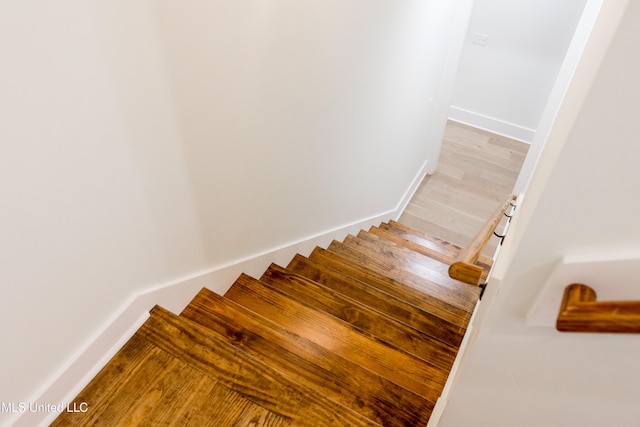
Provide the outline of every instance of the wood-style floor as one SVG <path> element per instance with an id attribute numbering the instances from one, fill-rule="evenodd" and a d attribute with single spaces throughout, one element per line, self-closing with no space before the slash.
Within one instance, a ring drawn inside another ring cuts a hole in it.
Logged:
<path id="1" fill-rule="evenodd" d="M 398 222 L 461 246 L 466 246 L 494 210 L 510 196 L 528 150 L 528 144 L 455 122 L 448 121 L 438 166 L 435 173 L 424 180 L 400 218 Z M 491 256 L 498 242 L 497 238 L 491 240 L 484 255 Z"/>

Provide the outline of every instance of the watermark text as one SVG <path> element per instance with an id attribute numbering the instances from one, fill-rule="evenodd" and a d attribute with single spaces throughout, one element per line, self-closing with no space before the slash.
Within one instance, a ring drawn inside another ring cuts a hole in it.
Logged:
<path id="1" fill-rule="evenodd" d="M 46 402 L 0 402 L 0 413 L 23 413 L 27 412 L 34 413 L 60 413 L 64 412 L 75 413 L 85 413 L 89 411 L 89 406 L 87 402 L 78 402 L 60 403 L 54 404 Z"/>

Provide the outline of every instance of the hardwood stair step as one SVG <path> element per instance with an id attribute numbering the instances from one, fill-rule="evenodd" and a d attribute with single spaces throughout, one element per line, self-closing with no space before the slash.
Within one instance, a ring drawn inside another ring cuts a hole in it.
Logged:
<path id="1" fill-rule="evenodd" d="M 137 333 L 141 335 L 163 350 L 178 357 L 236 391 L 255 403 L 283 417 L 290 419 L 293 425 L 307 425 L 311 426 L 324 425 L 348 426 L 355 425 L 370 426 L 379 425 L 316 391 L 302 385 L 243 351 L 207 333 L 206 329 L 157 306 L 151 312 L 152 316 Z"/>
<path id="2" fill-rule="evenodd" d="M 437 251 L 432 250 L 415 241 L 420 239 L 407 239 L 407 234 L 398 233 L 389 228 L 384 227 L 387 225 L 382 223 L 380 227 L 372 227 L 369 229 L 369 233 L 374 234 L 382 238 L 393 242 L 404 247 L 441 262 L 449 266 L 457 261 L 456 256 L 454 256 Z M 491 261 L 484 257 L 482 257 L 475 263 L 483 269 L 482 281 L 486 281 L 489 272 L 491 268 Z"/>
<path id="3" fill-rule="evenodd" d="M 470 242 L 471 231 L 457 231 L 450 225 L 448 226 L 440 224 L 439 220 L 430 221 L 420 215 L 416 216 L 409 212 L 405 212 L 402 216 L 403 223 L 408 225 L 413 228 L 425 230 L 429 230 L 429 235 L 436 236 L 444 241 L 451 242 L 457 246 L 462 247 Z M 490 244 L 483 253 L 489 257 L 493 256 L 492 251 L 496 248 Z M 477 221 L 479 222 L 473 227 L 479 229 L 481 226 L 481 221 Z"/>
<path id="4" fill-rule="evenodd" d="M 440 291 L 444 292 L 446 300 L 470 312 L 474 309 L 479 292 L 477 288 L 452 278 L 447 273 L 450 266 L 367 232 L 362 230 L 357 236 L 350 235 L 345 238 L 344 244 L 352 247 L 376 259 L 385 261 L 393 270 L 406 272 L 411 275 L 418 276 L 431 283 L 435 284 Z"/>
<path id="5" fill-rule="evenodd" d="M 305 385 L 315 389 L 364 416 L 386 426 L 426 425 L 433 407 L 432 403 L 354 363 L 337 355 L 322 347 L 304 338 L 294 334 L 228 299 L 218 295 L 208 289 L 202 289 L 184 310 L 181 315 L 209 329 L 218 337 L 243 350 Z"/>
<path id="6" fill-rule="evenodd" d="M 465 248 L 457 245 L 444 239 L 430 235 L 421 231 L 413 229 L 401 223 L 392 220 L 387 223 L 382 223 L 379 227 L 395 234 L 399 234 L 405 237 L 406 239 L 427 247 L 432 248 L 436 246 L 441 253 L 448 254 L 453 258 L 457 258 Z M 488 270 L 490 269 L 494 262 L 494 261 L 491 257 L 480 255 L 477 264 Z"/>
<path id="7" fill-rule="evenodd" d="M 353 245 L 333 241 L 326 250 L 342 256 L 350 261 L 357 263 L 416 290 L 418 294 L 423 294 L 441 302 L 442 307 L 465 319 L 464 324 L 470 319 L 473 308 L 472 303 L 465 298 L 461 298 L 458 292 L 453 292 L 448 288 L 418 275 L 403 268 L 398 267 L 393 259 L 361 247 L 354 247 Z M 479 290 L 478 288 L 466 284 L 460 283 L 461 286 L 467 286 L 471 289 Z"/>
<path id="8" fill-rule="evenodd" d="M 449 370 L 453 364 L 451 347 L 393 318 L 373 309 L 320 284 L 277 265 L 273 263 L 259 279 L 309 307 L 322 311 L 340 319 L 426 362 L 443 370 Z"/>
<path id="9" fill-rule="evenodd" d="M 453 364 L 464 329 L 446 320 L 442 319 L 407 301 L 335 269 L 328 267 L 313 260 L 297 254 L 287 266 L 288 269 L 358 301 L 407 325 L 440 341 L 442 363 L 448 366 Z"/>
<path id="10" fill-rule="evenodd" d="M 361 365 L 434 403 L 440 395 L 447 378 L 448 373 L 394 348 L 389 344 L 370 335 L 337 318 L 310 308 L 280 292 L 263 282 L 242 274 L 224 296 L 251 310 L 279 324 L 292 332 L 302 336 L 356 363 Z"/>
<path id="11" fill-rule="evenodd" d="M 457 257 L 462 252 L 463 248 L 455 244 L 434 236 L 432 236 L 402 223 L 391 220 L 387 223 L 382 223 L 379 227 L 401 235 L 406 236 L 406 238 L 420 244 L 425 247 L 448 256 Z"/>
<path id="12" fill-rule="evenodd" d="M 273 425 L 295 425 L 376 426 L 380 425 L 345 407 L 314 390 L 300 384 L 248 354 L 209 334 L 206 329 L 157 306 L 151 312 L 151 316 L 128 342 L 74 401 L 91 402 L 91 411 L 87 412 L 89 420 L 62 414 L 58 425 L 74 425 L 73 417 L 82 425 L 172 425 L 166 417 L 172 417 L 182 424 L 188 422 L 193 425 L 249 425 L 254 416 L 248 417 L 249 424 L 237 424 L 252 413 L 273 421 Z"/>
<path id="13" fill-rule="evenodd" d="M 281 427 L 290 426 L 289 420 L 270 411 L 244 397 L 219 381 L 157 347 L 143 337 L 134 335 L 91 382 L 74 400 L 77 405 L 85 401 L 90 405 L 85 413 L 62 412 L 51 426 L 76 426 L 99 425 L 108 426 L 127 425 L 180 425 L 217 426 L 249 425 L 249 420 L 254 420 L 255 424 Z"/>
<path id="14" fill-rule="evenodd" d="M 401 262 L 407 264 L 407 269 L 416 269 L 415 262 L 419 267 L 419 271 L 423 272 L 423 276 L 438 283 L 442 282 L 446 284 L 453 281 L 448 274 L 448 269 L 450 264 L 446 263 L 407 248 L 391 240 L 370 231 L 361 230 L 356 237 L 350 235 L 345 238 L 345 244 L 350 240 L 356 241 L 359 246 L 363 246 L 376 251 L 379 253 L 399 258 Z M 428 272 L 428 276 L 424 276 L 424 272 Z"/>
<path id="15" fill-rule="evenodd" d="M 462 298 L 462 303 L 467 307 L 475 307 L 479 291 L 466 283 L 449 277 L 449 269 L 450 265 L 434 259 L 417 251 L 391 241 L 382 237 L 366 231 L 360 231 L 356 237 L 350 235 L 345 238 L 345 244 L 350 244 L 364 251 L 368 251 L 377 258 L 384 258 L 395 264 L 398 269 L 404 269 L 435 283 Z"/>
<path id="16" fill-rule="evenodd" d="M 355 278 L 367 284 L 406 302 L 420 308 L 429 316 L 433 318 L 432 322 L 437 323 L 437 319 L 443 319 L 455 326 L 450 332 L 462 336 L 470 319 L 469 313 L 438 298 L 422 292 L 416 288 L 395 279 L 385 274 L 383 270 L 371 268 L 373 261 L 360 252 L 336 242 L 333 251 L 316 247 L 310 255 L 310 259 Z"/>
<path id="17" fill-rule="evenodd" d="M 424 239 L 414 236 L 410 239 L 407 239 L 408 235 L 401 230 L 394 231 L 386 226 L 388 225 L 383 223 L 378 227 L 372 226 L 368 231 L 369 233 L 374 234 L 382 238 L 403 246 L 427 256 L 444 264 L 450 265 L 455 261 L 456 257 L 451 254 L 438 250 L 434 250 L 431 248 L 437 245 L 432 242 L 430 242 L 423 244 L 416 242 L 416 240 L 424 242 Z"/>

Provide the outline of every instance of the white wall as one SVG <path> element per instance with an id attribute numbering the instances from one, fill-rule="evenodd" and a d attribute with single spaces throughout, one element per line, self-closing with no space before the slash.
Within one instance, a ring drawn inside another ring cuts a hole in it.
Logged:
<path id="1" fill-rule="evenodd" d="M 318 0 L 296 4 L 289 2 L 240 2 L 232 7 L 224 2 L 199 1 L 181 5 L 171 1 L 155 2 L 155 10 L 191 178 L 206 237 L 208 256 L 239 256 L 244 244 L 237 241 L 238 234 L 252 239 L 255 246 L 263 247 L 273 240 L 287 241 L 308 229 L 321 230 L 346 220 L 350 221 L 388 208 L 389 200 L 396 200 L 427 158 L 428 138 L 434 107 L 431 100 L 438 92 L 447 45 L 437 38 L 449 28 L 436 18 L 443 16 L 436 2 L 403 1 L 398 3 L 357 1 L 343 3 Z M 264 231 L 265 220 L 255 221 L 256 214 L 271 219 L 285 215 L 286 228 L 272 226 Z M 220 200 L 230 196 L 244 209 L 220 210 Z M 286 208 L 275 202 L 280 196 L 286 201 Z M 356 171 L 358 179 L 344 179 Z M 219 222 L 228 222 L 225 228 L 218 227 Z"/>
<path id="2" fill-rule="evenodd" d="M 120 315 L 137 295 L 199 275 L 374 216 L 392 214 L 439 147 L 433 126 L 444 126 L 444 109 L 451 99 L 441 88 L 457 58 L 454 28 L 461 32 L 468 16 L 459 17 L 453 10 L 470 10 L 471 1 L 446 2 L 409 0 L 395 2 L 362 0 L 238 2 L 126 2 L 66 0 L 53 5 L 43 1 L 1 3 L 0 8 L 0 115 L 0 179 L 1 185 L 0 298 L 0 402 L 27 402 L 46 396 L 61 396 L 72 387 L 64 371 L 111 322 L 129 324 Z M 0 413 L 0 423 L 14 418 L 17 414 Z"/>
<path id="3" fill-rule="evenodd" d="M 51 3 L 43 2 L 3 2 L 0 8 L 0 91 L 2 95 L 0 102 L 0 198 L 1 202 L 0 277 L 0 343 L 0 402 L 28 401 L 83 347 L 89 338 L 139 289 L 172 280 L 207 263 L 186 166 L 180 147 L 180 136 L 173 115 L 150 17 L 143 3 L 129 5 L 73 1 Z M 0 420 L 12 414 L 2 413 Z"/>
<path id="4" fill-rule="evenodd" d="M 452 119 L 528 142 L 532 140 L 585 4 L 587 0 L 567 0 L 563 1 L 545 0 L 476 0 L 474 7 L 458 74 L 455 83 L 450 115 Z M 486 47 L 472 43 L 474 33 L 488 36 Z"/>
<path id="5" fill-rule="evenodd" d="M 544 149 L 563 103 L 577 67 L 580 62 L 591 35 L 592 30 L 601 10 L 603 0 L 588 0 L 584 8 L 574 34 L 563 61 L 539 122 L 526 158 L 514 187 L 513 194 L 520 194 L 526 192 L 534 170 L 540 160 L 541 154 Z M 552 146 L 552 150 L 558 149 Z"/>
<path id="6" fill-rule="evenodd" d="M 640 215 L 640 202 L 633 196 L 640 193 L 640 178 L 637 166 L 640 148 L 636 141 L 637 103 L 640 92 L 637 76 L 640 71 L 640 61 L 634 53 L 640 40 L 640 31 L 636 23 L 640 17 L 640 3 L 605 0 L 602 11 L 552 132 L 521 209 L 512 226 L 521 228 L 521 237 L 508 260 L 499 259 L 501 275 L 488 286 L 500 286 L 464 367 L 440 426 L 449 427 L 476 425 L 536 427 L 543 426 L 637 426 L 640 415 L 637 398 L 640 394 L 640 371 L 638 365 L 640 342 L 635 335 L 595 334 L 562 334 L 551 328 L 533 328 L 526 325 L 526 316 L 554 265 L 565 254 L 605 254 L 623 251 L 640 252 L 640 229 L 633 223 Z M 564 140 L 555 140 L 568 124 L 569 132 Z M 607 286 L 610 295 L 614 294 L 615 283 L 598 285 Z M 616 32 L 616 25 L 628 2 L 628 8 Z M 636 289 L 635 300 L 640 299 L 640 289 Z M 605 58 L 598 71 L 601 54 Z M 611 34 L 614 40 L 607 51 Z"/>

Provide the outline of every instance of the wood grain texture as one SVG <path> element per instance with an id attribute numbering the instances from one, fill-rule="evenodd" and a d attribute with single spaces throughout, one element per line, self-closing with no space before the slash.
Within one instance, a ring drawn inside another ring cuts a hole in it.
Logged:
<path id="1" fill-rule="evenodd" d="M 447 298 L 451 301 L 460 296 L 460 302 L 466 308 L 475 306 L 477 292 L 471 289 L 456 279 L 452 279 L 449 274 L 450 265 L 432 258 L 417 251 L 370 232 L 360 231 L 355 239 L 349 235 L 345 240 L 345 244 L 358 248 L 363 251 L 372 251 L 377 257 L 382 256 L 394 261 L 396 266 L 400 269 L 405 269 L 433 282 L 455 295 Z M 481 272 L 481 267 L 474 265 Z"/>
<path id="2" fill-rule="evenodd" d="M 386 224 L 381 224 L 379 228 L 398 234 L 406 239 L 419 244 L 423 247 L 430 250 L 429 255 L 433 254 L 435 258 L 440 255 L 444 256 L 448 259 L 457 257 L 463 248 L 459 246 L 438 237 L 429 235 L 421 230 L 417 230 L 406 225 L 392 220 L 391 220 Z"/>
<path id="3" fill-rule="evenodd" d="M 440 363 L 445 367 L 451 367 L 457 353 L 457 348 L 454 343 L 459 342 L 460 336 L 460 328 L 423 310 L 419 307 L 357 279 L 335 270 L 331 269 L 308 258 L 296 255 L 292 261 L 288 264 L 287 269 L 293 271 L 341 294 L 355 299 L 369 307 L 415 329 L 426 336 L 424 340 L 438 347 L 439 358 L 433 363 Z"/>
<path id="4" fill-rule="evenodd" d="M 377 311 L 372 308 L 322 285 L 274 264 L 265 271 L 260 280 L 283 292 L 308 306 L 334 316 L 416 357 L 437 368 L 448 371 L 452 365 L 450 347 L 439 341 L 383 313 Z"/>
<path id="5" fill-rule="evenodd" d="M 448 374 L 401 351 L 391 345 L 355 328 L 347 323 L 329 315 L 321 313 L 308 307 L 281 293 L 264 283 L 245 275 L 241 276 L 224 296 L 262 316 L 267 318 L 333 352 L 356 363 L 421 396 L 431 402 L 435 402 L 441 393 Z"/>
<path id="6" fill-rule="evenodd" d="M 414 288 L 423 294 L 431 296 L 447 303 L 447 305 L 453 306 L 470 316 L 476 303 L 479 292 L 473 292 L 478 288 L 471 287 L 464 283 L 456 281 L 440 273 L 431 273 L 418 262 L 398 256 L 395 251 L 387 252 L 379 248 L 372 248 L 364 241 L 353 236 L 349 236 L 345 239 L 345 243 L 333 242 L 329 245 L 328 250 L 339 254 L 354 262 L 358 262 L 369 268 Z"/>
<path id="7" fill-rule="evenodd" d="M 291 421 L 295 425 L 315 426 L 319 425 L 352 426 L 370 426 L 379 425 L 315 391 L 294 381 L 280 372 L 243 351 L 209 334 L 200 326 L 183 318 L 178 317 L 159 307 L 152 309 L 152 316 L 140 329 L 137 334 L 171 355 L 182 360 L 240 394 L 247 399 L 272 412 Z"/>
<path id="8" fill-rule="evenodd" d="M 640 333 L 640 301 L 596 301 L 596 292 L 591 288 L 583 284 L 571 284 L 565 288 L 563 299 L 556 324 L 558 330 L 564 332 L 597 332 L 620 333 Z"/>
<path id="9" fill-rule="evenodd" d="M 436 250 L 432 249 L 436 245 L 435 241 L 425 242 L 427 240 L 416 235 L 411 235 L 407 231 L 398 229 L 384 223 L 377 227 L 370 227 L 369 232 L 394 243 L 438 261 L 445 264 L 450 265 L 454 262 L 461 251 L 457 251 L 451 255 L 445 252 L 445 248 L 441 247 Z M 487 273 L 491 269 L 492 261 L 483 256 L 475 263 Z"/>
<path id="10" fill-rule="evenodd" d="M 342 245 L 338 242 L 334 242 L 332 250 L 317 248 L 309 255 L 311 259 L 351 276 L 372 286 L 420 308 L 426 313 L 437 318 L 445 320 L 456 327 L 450 332 L 463 335 L 471 315 L 464 310 L 427 293 L 421 291 L 409 283 L 405 283 L 390 276 L 383 266 L 376 265 L 375 261 L 360 252 Z"/>
<path id="11" fill-rule="evenodd" d="M 63 413 L 53 422 L 52 426 L 154 426 L 161 425 L 194 426 L 227 426 L 248 425 L 276 427 L 291 425 L 288 420 L 269 411 L 183 361 L 158 348 L 137 334 L 118 352 L 111 361 L 73 401 L 79 404 L 85 401 L 89 407 L 86 413 Z M 238 424 L 243 420 L 248 420 L 254 424 Z"/>
<path id="12" fill-rule="evenodd" d="M 233 302 L 204 288 L 198 294 L 180 315 L 206 327 L 218 337 L 247 352 L 299 382 L 317 390 L 325 395 L 374 421 L 386 426 L 425 425 L 433 408 L 432 403 L 349 360 L 339 356 L 305 338 L 295 334 Z"/>
<path id="13" fill-rule="evenodd" d="M 360 231 L 355 238 L 352 236 L 345 237 L 344 243 L 348 245 L 352 242 L 354 247 L 359 248 L 366 248 L 379 254 L 398 259 L 399 268 L 405 268 L 410 271 L 415 270 L 422 276 L 444 286 L 449 286 L 456 291 L 466 288 L 450 279 L 448 275 L 448 264 L 415 251 L 372 232 Z"/>

